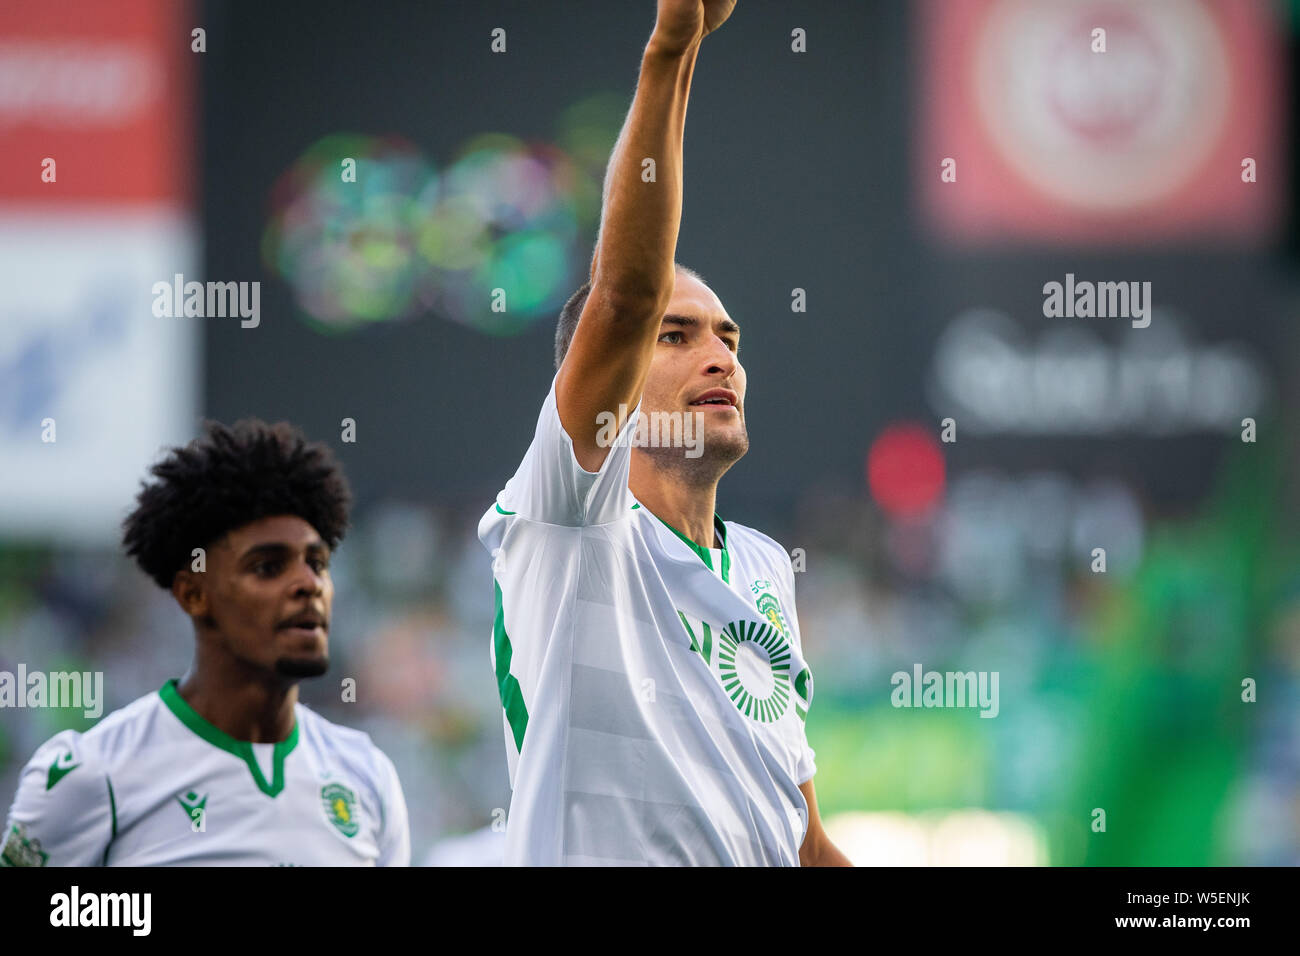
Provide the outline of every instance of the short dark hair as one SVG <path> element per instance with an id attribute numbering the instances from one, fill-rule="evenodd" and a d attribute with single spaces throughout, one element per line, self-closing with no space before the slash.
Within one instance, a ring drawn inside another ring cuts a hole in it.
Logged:
<path id="1" fill-rule="evenodd" d="M 142 484 L 134 511 L 123 521 L 124 549 L 161 588 L 170 589 L 176 573 L 189 564 L 194 547 L 207 547 L 228 532 L 265 517 L 287 514 L 298 516 L 310 524 L 333 551 L 341 540 L 348 525 L 351 491 L 340 466 L 327 444 L 308 443 L 301 430 L 286 422 L 272 424 L 253 418 L 240 420 L 230 427 L 210 419 L 203 422 L 206 434 L 183 447 L 175 447 L 149 470 L 159 480 Z"/>
<path id="2" fill-rule="evenodd" d="M 557 371 L 562 364 L 571 342 L 592 286 L 590 279 L 581 285 L 570 297 L 561 310 L 557 323 L 555 339 L 555 367 Z M 698 273 L 688 267 L 675 263 L 675 270 L 701 282 L 706 282 Z"/>

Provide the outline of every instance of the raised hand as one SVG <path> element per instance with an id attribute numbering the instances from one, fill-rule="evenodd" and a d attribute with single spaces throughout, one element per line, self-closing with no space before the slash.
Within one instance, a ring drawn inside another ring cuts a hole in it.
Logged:
<path id="1" fill-rule="evenodd" d="M 736 5 L 736 0 L 658 0 L 657 20 L 651 42 L 668 52 L 682 52 L 716 29 L 729 18 Z"/>

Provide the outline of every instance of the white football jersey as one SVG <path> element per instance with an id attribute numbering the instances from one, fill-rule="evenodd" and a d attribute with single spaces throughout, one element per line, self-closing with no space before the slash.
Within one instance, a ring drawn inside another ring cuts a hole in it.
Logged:
<path id="1" fill-rule="evenodd" d="M 807 804 L 799 788 L 817 769 L 804 727 L 813 692 L 811 673 L 802 655 L 791 560 L 781 545 L 749 527 L 715 518 L 723 549 L 700 548 L 643 507 L 627 488 L 635 411 L 597 474 L 581 469 L 558 415 L 553 382 L 538 420 L 534 438 L 518 470 L 479 523 L 478 536 L 494 557 L 495 615 L 491 655 L 502 701 L 512 800 L 507 819 L 506 865 L 796 865 L 807 824 Z"/>
<path id="2" fill-rule="evenodd" d="M 345 865 L 409 866 L 410 855 L 407 808 L 394 765 L 363 732 L 335 725 L 300 703 L 295 705 L 295 727 L 284 742 L 264 745 L 235 740 L 205 720 L 180 695 L 173 679 L 156 692 L 112 713 L 84 734 L 65 730 L 43 745 L 24 768 L 6 826 L 0 866 Z"/>

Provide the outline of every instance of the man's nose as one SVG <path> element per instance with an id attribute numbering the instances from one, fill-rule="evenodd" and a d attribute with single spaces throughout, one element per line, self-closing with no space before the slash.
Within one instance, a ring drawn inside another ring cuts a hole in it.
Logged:
<path id="1" fill-rule="evenodd" d="M 324 584 L 323 579 L 307 562 L 303 562 L 298 568 L 293 584 L 295 593 L 317 594 L 322 593 Z"/>
<path id="2" fill-rule="evenodd" d="M 726 342 L 719 338 L 714 337 L 709 358 L 708 374 L 714 374 L 721 373 L 725 378 L 734 374 L 737 365 L 735 353 L 729 347 Z"/>

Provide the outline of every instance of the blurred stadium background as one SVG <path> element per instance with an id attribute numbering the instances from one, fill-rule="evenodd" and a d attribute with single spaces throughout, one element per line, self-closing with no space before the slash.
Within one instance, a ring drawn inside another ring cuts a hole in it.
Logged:
<path id="1" fill-rule="evenodd" d="M 805 551 L 798 609 L 817 688 L 807 732 L 818 756 L 817 795 L 832 835 L 858 864 L 1300 864 L 1300 332 L 1300 260 L 1293 116 L 1300 4 L 1261 0 L 810 2 L 747 1 L 700 55 L 687 125 L 685 210 L 678 260 L 700 271 L 744 329 L 752 450 L 722 484 L 718 511 Z M 153 458 L 196 434 L 199 417 L 289 419 L 337 449 L 358 496 L 354 528 L 337 555 L 331 676 L 303 686 L 303 700 L 336 721 L 366 729 L 396 763 L 408 798 L 415 861 L 491 863 L 500 849 L 490 824 L 509 799 L 499 702 L 488 661 L 491 573 L 474 526 L 525 450 L 550 379 L 554 316 L 589 264 L 605 163 L 632 93 L 654 5 L 603 1 L 345 5 L 339 2 L 9 1 L 0 8 L 0 670 L 103 670 L 106 714 L 186 670 L 193 642 L 187 619 L 119 553 L 115 529 Z M 1044 319 L 1041 286 L 1070 274 L 1088 281 L 1151 281 L 1155 308 L 1149 329 L 1118 319 Z M 893 708 L 891 673 L 924 669 L 998 671 L 1001 711 Z M 181 273 L 188 279 L 261 282 L 261 320 L 154 317 L 151 286 Z M 21 765 L 48 735 L 93 724 L 74 710 L 0 710 L 0 798 L 8 807 Z M 1109 31 L 1104 58 L 1087 50 L 1092 25 Z M 341 677 L 358 678 L 357 703 L 339 703 Z M 957 158 L 958 182 L 940 183 L 942 158 Z M 956 419 L 957 442 L 937 441 L 944 417 Z M 41 182 L 42 158 L 57 158 L 57 183 Z M 57 420 L 57 443 L 39 441 L 43 418 Z M 1244 417 L 1258 421 L 1258 442 L 1241 441 Z M 1108 551 L 1106 574 L 1089 569 L 1097 546 Z M 1243 679 L 1257 681 L 1258 703 L 1242 703 Z M 356 443 L 340 442 L 343 418 L 356 421 Z M 356 183 L 341 181 L 342 159 L 356 159 Z M 793 288 L 806 289 L 807 312 L 791 311 Z M 807 53 L 791 51 L 793 29 L 806 30 Z M 1243 158 L 1257 161 L 1257 182 L 1242 182 Z M 1093 808 L 1107 811 L 1106 833 L 1092 832 Z M 494 288 L 506 289 L 507 311 L 491 311 Z"/>

